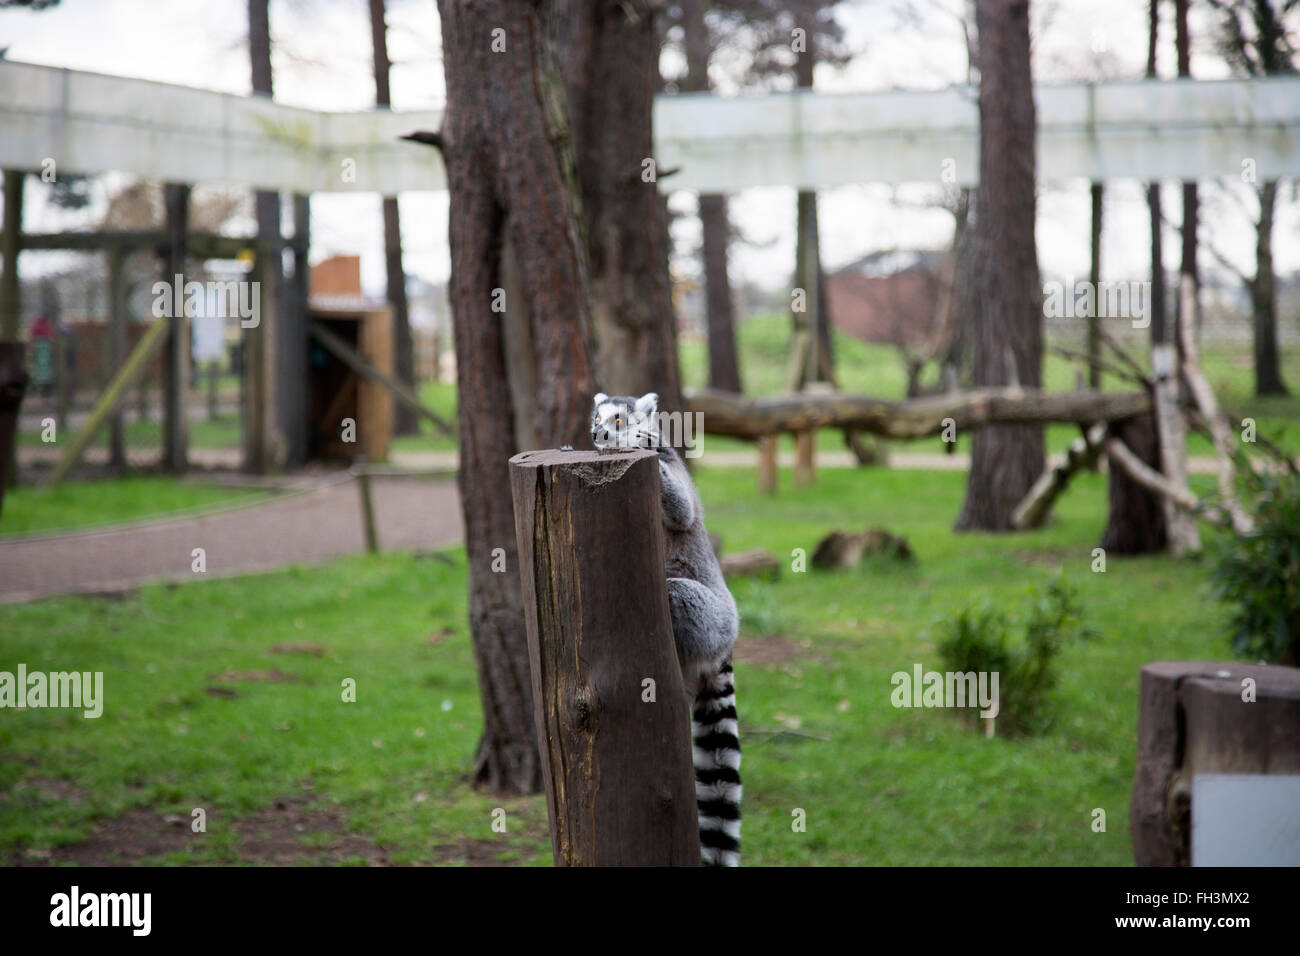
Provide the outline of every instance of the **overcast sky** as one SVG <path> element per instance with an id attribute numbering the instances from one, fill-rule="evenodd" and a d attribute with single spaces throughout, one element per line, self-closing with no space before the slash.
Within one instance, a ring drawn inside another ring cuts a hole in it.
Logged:
<path id="1" fill-rule="evenodd" d="M 66 0 L 40 14 L 17 10 L 0 11 L 0 48 L 8 46 L 8 59 L 149 79 L 236 93 L 249 92 L 246 0 Z M 829 91 L 941 88 L 966 81 L 965 47 L 958 17 L 962 0 L 863 0 L 838 7 L 854 57 L 844 69 L 818 68 L 816 87 Z M 374 102 L 367 0 L 270 0 L 276 99 L 288 104 L 324 110 L 363 110 Z M 1137 0 L 1035 0 L 1032 8 L 1035 82 L 1139 77 L 1146 67 L 1146 4 Z M 819 210 L 824 265 L 831 270 L 879 248 L 945 246 L 951 237 L 952 217 L 940 210 L 917 208 L 936 195 L 932 184 L 909 186 L 851 186 L 820 193 Z M 435 0 L 388 0 L 394 110 L 436 108 L 444 101 L 439 27 Z M 794 255 L 794 192 L 784 188 L 746 190 L 732 198 L 732 218 L 751 244 L 735 248 L 732 277 L 774 287 L 788 286 Z M 312 261 L 334 254 L 361 253 L 366 291 L 381 292 L 384 286 L 381 209 L 376 195 L 317 194 L 312 201 Z M 1039 190 L 1038 237 L 1040 263 L 1045 276 L 1087 276 L 1089 207 L 1087 183 L 1042 182 Z M 1103 258 L 1105 278 L 1142 278 L 1147 274 L 1147 216 L 1142 186 L 1133 180 L 1108 183 Z M 406 269 L 432 281 L 445 282 L 448 272 L 446 194 L 408 193 L 401 197 Z M 1253 234 L 1242 208 L 1209 185 L 1203 191 L 1203 206 L 1216 246 L 1244 271 L 1253 272 Z M 1274 236 L 1276 267 L 1282 274 L 1300 268 L 1300 217 L 1290 189 L 1284 191 Z M 1228 71 L 1212 49 L 1204 22 L 1194 22 L 1193 76 L 1206 79 L 1225 77 Z M 43 205 L 39 190 L 30 191 L 29 229 L 42 230 L 66 226 L 68 220 Z M 716 56 L 714 81 L 724 93 L 735 93 L 734 56 Z M 1161 75 L 1174 74 L 1173 27 L 1163 32 Z M 696 220 L 680 220 L 676 236 L 683 248 L 698 240 Z M 1181 212 L 1177 184 L 1167 185 L 1166 213 L 1176 221 Z M 674 209 L 693 210 L 695 197 L 682 193 L 673 198 Z M 1177 266 L 1177 242 L 1166 242 L 1166 267 Z M 908 24 L 895 12 L 902 7 L 922 11 Z M 676 69 L 677 59 L 666 53 L 665 71 Z M 1216 271 L 1214 261 L 1203 255 L 1202 269 Z"/>

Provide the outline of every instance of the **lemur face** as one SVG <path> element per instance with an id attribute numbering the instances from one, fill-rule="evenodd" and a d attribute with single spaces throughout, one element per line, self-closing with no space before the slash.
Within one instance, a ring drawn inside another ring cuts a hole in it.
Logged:
<path id="1" fill-rule="evenodd" d="M 595 396 L 591 425 L 592 443 L 598 448 L 626 448 L 653 447 L 656 434 L 657 393 L 649 393 L 639 398 L 628 396 L 610 396 L 600 392 Z"/>

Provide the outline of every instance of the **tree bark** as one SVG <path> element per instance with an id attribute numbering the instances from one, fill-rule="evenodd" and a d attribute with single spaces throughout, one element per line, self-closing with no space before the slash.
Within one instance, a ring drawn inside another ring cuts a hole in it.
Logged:
<path id="1" fill-rule="evenodd" d="M 979 268 L 977 278 L 979 304 L 974 339 L 975 386 L 1017 385 L 1037 389 L 1041 384 L 1042 346 L 1041 295 L 1035 245 L 1035 112 L 1031 82 L 1028 12 L 1028 0 L 976 0 L 979 39 L 981 140 L 978 215 L 975 230 Z M 965 502 L 955 525 L 958 530 L 1010 530 L 1013 511 L 1034 484 L 1046 464 L 1042 426 L 996 425 L 978 431 L 972 439 L 972 461 Z"/>
<path id="2" fill-rule="evenodd" d="M 517 4 L 502 0 L 440 0 L 448 105 L 442 139 L 450 193 L 451 301 L 458 373 L 460 442 L 460 486 L 469 563 L 470 617 L 484 711 L 484 727 L 473 778 L 476 786 L 503 793 L 537 793 L 541 783 L 521 597 L 508 461 L 514 452 L 515 418 L 507 374 L 501 314 L 493 309 L 503 285 L 501 262 L 507 216 L 532 323 L 539 385 L 535 403 L 538 438 L 547 445 L 577 444 L 585 437 L 593 387 L 589 356 L 589 316 L 583 248 L 576 214 L 577 192 L 568 140 L 564 93 L 552 43 L 553 3 Z"/>
<path id="3" fill-rule="evenodd" d="M 737 357 L 734 309 L 728 270 L 728 259 L 730 231 L 726 196 L 721 194 L 702 194 L 698 198 L 702 235 L 702 260 L 706 299 L 706 320 L 709 366 L 709 387 L 715 390 L 740 393 L 742 389 Z M 705 0 L 685 0 L 682 4 L 682 21 L 688 74 L 682 84 L 683 92 L 707 92 L 711 87 L 708 76 L 708 64 L 711 51 L 710 37 L 704 18 Z"/>
<path id="4" fill-rule="evenodd" d="M 1150 182 L 1147 188 L 1147 197 L 1150 221 L 1151 273 L 1151 293 L 1150 340 L 1153 345 L 1166 341 L 1166 303 L 1165 280 L 1162 255 L 1162 239 L 1163 217 L 1159 182 Z M 1157 79 L 1157 46 L 1159 27 L 1159 0 L 1149 0 L 1148 5 L 1149 20 L 1147 74 L 1148 79 Z"/>
<path id="5" fill-rule="evenodd" d="M 1256 252 L 1257 270 L 1250 287 L 1254 317 L 1255 393 L 1260 396 L 1290 394 L 1282 378 L 1279 356 L 1277 325 L 1277 305 L 1271 240 L 1278 183 L 1272 180 L 1264 183 L 1260 191 L 1261 210 L 1256 235 Z"/>
<path id="6" fill-rule="evenodd" d="M 593 319 L 598 346 L 596 367 L 603 391 L 637 395 L 652 391 L 660 395 L 660 411 L 673 412 L 682 408 L 676 349 L 676 329 L 668 267 L 667 209 L 657 186 L 658 169 L 653 166 L 654 152 L 652 124 L 653 102 L 658 86 L 659 30 L 655 22 L 656 5 L 646 0 L 589 3 L 565 0 L 557 6 L 563 11 L 565 75 L 585 225 Z"/>
<path id="7" fill-rule="evenodd" d="M 399 207 L 397 196 L 385 196 L 382 202 L 384 224 L 387 296 L 393 310 L 393 369 L 397 378 L 417 393 L 414 364 L 414 350 L 403 266 Z M 376 106 L 391 108 L 390 74 L 391 66 L 387 45 L 387 29 L 385 19 L 385 0 L 369 0 L 373 53 L 373 69 L 376 87 Z M 394 410 L 394 432 L 398 435 L 413 435 L 419 432 L 418 417 L 413 409 L 399 404 Z"/>
<path id="8" fill-rule="evenodd" d="M 1101 246 L 1104 185 L 1100 182 L 1093 182 L 1090 187 L 1091 209 L 1090 276 L 1094 295 L 1099 294 L 1101 278 Z M 1099 309 L 1094 309 L 1092 315 L 1088 318 L 1087 349 L 1089 360 L 1089 388 L 1101 389 L 1101 371 L 1100 367 L 1101 351 L 1100 320 Z"/>
<path id="9" fill-rule="evenodd" d="M 1109 468 L 1109 505 L 1108 520 L 1099 545 L 1109 554 L 1132 555 L 1164 552 L 1167 542 L 1165 511 L 1161 497 L 1149 491 L 1112 462 Z M 1118 439 L 1141 460 L 1157 472 L 1161 470 L 1160 448 L 1154 416 L 1148 413 L 1112 422 L 1109 431 L 1109 437 Z"/>
<path id="10" fill-rule="evenodd" d="M 559 866 L 696 866 L 701 861 L 684 687 L 675 650 L 667 587 L 656 453 L 640 450 L 612 457 L 591 452 L 547 450 L 516 455 L 510 463 L 535 712 L 555 864 Z"/>
<path id="11" fill-rule="evenodd" d="M 709 387 L 716 390 L 740 393 L 742 388 L 738 362 L 733 302 L 728 273 L 728 249 L 729 227 L 727 197 L 719 194 L 707 194 L 699 196 L 699 207 L 703 236 L 702 253 L 706 291 L 706 315 L 709 367 Z"/>
<path id="12" fill-rule="evenodd" d="M 830 428 L 859 430 L 890 438 L 911 439 L 941 434 L 950 418 L 958 430 L 1065 422 L 1087 425 L 1151 412 L 1151 397 L 1146 391 L 1049 393 L 1015 387 L 954 392 L 899 402 L 867 396 L 828 392 L 754 399 L 718 392 L 691 392 L 687 398 L 687 410 L 702 415 L 708 433 L 754 440 L 767 435 Z"/>
<path id="13" fill-rule="evenodd" d="M 1174 340 L 1181 356 L 1183 339 L 1178 327 L 1185 323 L 1191 323 L 1195 334 L 1200 335 L 1199 279 L 1197 264 L 1197 229 L 1199 214 L 1198 188 L 1195 181 L 1185 181 L 1182 185 L 1183 219 L 1181 229 L 1180 291 L 1176 304 Z M 1189 0 L 1175 0 L 1176 14 L 1176 39 L 1179 78 L 1190 78 L 1190 36 L 1188 20 Z M 1189 277 L 1195 294 L 1189 299 L 1181 293 L 1182 282 Z"/>
<path id="14" fill-rule="evenodd" d="M 807 337 L 807 350 L 800 385 L 821 381 L 829 381 L 832 377 L 830 324 L 820 257 L 819 226 L 817 216 L 817 196 L 814 191 L 800 190 L 797 195 L 796 220 L 796 262 L 795 285 L 804 290 L 808 307 L 801 320 L 799 314 L 795 315 L 796 332 L 802 321 Z M 795 6 L 794 22 L 802 30 L 806 48 L 795 56 L 795 83 L 797 88 L 811 90 L 814 84 L 814 71 L 817 58 L 815 12 L 808 3 Z"/>

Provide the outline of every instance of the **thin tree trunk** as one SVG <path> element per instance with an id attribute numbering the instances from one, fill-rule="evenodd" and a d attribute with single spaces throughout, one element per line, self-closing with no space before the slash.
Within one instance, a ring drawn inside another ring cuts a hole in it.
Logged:
<path id="1" fill-rule="evenodd" d="M 668 268 L 667 211 L 657 186 L 652 126 L 653 100 L 659 84 L 658 60 L 661 38 L 654 5 L 647 0 L 592 4 L 568 0 L 560 5 L 565 36 L 564 65 L 589 259 L 593 319 L 598 344 L 597 369 L 603 391 L 626 394 L 659 393 L 661 411 L 680 411 L 682 404 L 676 350 L 676 327 Z"/>
<path id="2" fill-rule="evenodd" d="M 808 307 L 802 318 L 807 336 L 807 353 L 801 384 L 818 381 L 826 381 L 831 379 L 829 317 L 825 301 L 821 263 L 816 192 L 801 189 L 797 195 L 797 212 L 796 285 L 804 290 Z M 814 40 L 816 27 L 807 4 L 795 7 L 795 23 L 803 32 L 806 49 L 796 55 L 795 66 L 796 88 L 812 90 L 817 53 Z M 796 314 L 795 324 L 798 329 L 801 319 Z"/>
<path id="3" fill-rule="evenodd" d="M 1099 294 L 1101 279 L 1101 246 L 1104 185 L 1100 182 L 1093 182 L 1090 187 L 1091 205 L 1090 279 L 1095 296 Z M 1098 390 L 1101 386 L 1101 371 L 1100 367 L 1101 351 L 1100 320 L 1099 309 L 1094 309 L 1088 320 L 1087 349 L 1089 360 L 1089 386 Z"/>
<path id="4" fill-rule="evenodd" d="M 402 256 L 400 215 L 397 196 L 386 196 L 382 203 L 384 222 L 387 298 L 393 309 L 393 367 L 395 376 L 418 394 L 415 377 L 414 352 Z M 387 47 L 387 29 L 385 19 L 385 0 L 369 0 L 373 53 L 373 69 L 376 87 L 376 105 L 387 108 L 391 106 L 390 76 L 391 64 Z M 419 432 L 418 416 L 414 409 L 399 402 L 394 409 L 394 432 L 399 435 L 413 435 Z"/>
<path id="5" fill-rule="evenodd" d="M 1153 345 L 1166 342 L 1166 303 L 1165 280 L 1162 255 L 1162 215 L 1160 186 L 1158 182 L 1150 182 L 1147 188 L 1147 198 L 1150 220 L 1151 274 L 1151 291 L 1150 340 Z M 1159 21 L 1159 0 L 1149 0 L 1148 7 L 1149 17 L 1147 79 L 1157 78 L 1157 48 Z"/>
<path id="6" fill-rule="evenodd" d="M 1254 324 L 1255 392 L 1261 396 L 1290 394 L 1281 375 L 1277 328 L 1277 307 L 1271 239 L 1278 183 L 1275 179 L 1264 183 L 1260 191 L 1261 209 L 1256 238 L 1257 273 L 1251 284 Z"/>
<path id="7" fill-rule="evenodd" d="M 728 271 L 728 238 L 729 230 L 727 198 L 719 194 L 704 194 L 699 197 L 699 210 L 703 235 L 703 258 L 706 293 L 706 315 L 709 362 L 709 387 L 716 390 L 740 393 L 742 388 L 738 362 L 733 302 Z"/>
<path id="8" fill-rule="evenodd" d="M 709 388 L 738 393 L 742 390 L 737 357 L 734 310 L 728 270 L 728 257 L 730 232 L 726 196 L 721 194 L 701 194 L 698 199 L 702 233 L 702 256 L 706 298 L 706 320 L 709 362 Z M 704 92 L 709 90 L 708 63 L 711 51 L 709 34 L 704 18 L 705 0 L 683 0 L 682 17 L 687 65 L 687 75 L 682 85 L 683 92 Z"/>
<path id="9" fill-rule="evenodd" d="M 577 219 L 577 185 L 568 151 L 564 93 L 552 43 L 554 3 L 518 4 L 503 0 L 440 0 L 448 106 L 442 138 L 450 194 L 451 300 L 458 373 L 460 443 L 459 482 L 469 558 L 470 618 L 484 711 L 484 729 L 476 760 L 474 785 L 496 792 L 532 793 L 542 785 L 524 630 L 508 460 L 515 450 L 514 418 L 500 314 L 492 310 L 503 284 L 502 257 L 506 219 L 510 217 L 522 286 L 532 318 L 539 381 L 536 422 L 540 441 L 547 445 L 576 444 L 585 436 L 593 386 L 589 356 L 589 314 L 581 237 Z"/>
<path id="10" fill-rule="evenodd" d="M 1042 310 L 1035 242 L 1035 113 L 1031 82 L 1028 0 L 976 0 L 979 41 L 981 141 L 978 216 L 976 224 L 978 309 L 974 340 L 975 386 L 1017 385 L 1034 389 L 1041 385 L 1042 347 Z M 972 442 L 972 461 L 965 502 L 956 523 L 956 529 L 1009 530 L 1014 509 L 1032 487 L 1045 467 L 1044 439 L 1042 427 L 994 425 L 975 431 Z"/>
<path id="11" fill-rule="evenodd" d="M 1197 228 L 1199 215 L 1198 190 L 1195 181 L 1185 181 L 1182 185 L 1183 219 L 1181 229 L 1181 245 L 1180 288 L 1184 277 L 1190 278 L 1195 295 L 1190 302 L 1192 314 L 1185 314 L 1184 309 L 1188 303 L 1182 295 L 1178 295 L 1175 322 L 1175 341 L 1182 355 L 1182 337 L 1178 329 L 1184 323 L 1193 323 L 1193 329 L 1197 335 L 1200 329 L 1199 282 L 1197 263 Z M 1190 37 L 1188 21 L 1189 0 L 1175 0 L 1176 14 L 1176 37 L 1178 76 L 1182 78 L 1190 78 Z"/>

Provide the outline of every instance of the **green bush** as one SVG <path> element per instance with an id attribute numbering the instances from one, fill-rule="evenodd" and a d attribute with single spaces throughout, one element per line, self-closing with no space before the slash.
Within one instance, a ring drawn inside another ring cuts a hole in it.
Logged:
<path id="1" fill-rule="evenodd" d="M 1239 470 L 1249 494 L 1242 498 L 1252 508 L 1255 530 L 1246 536 L 1222 535 L 1213 548 L 1212 584 L 1216 597 L 1233 605 L 1229 626 L 1232 647 L 1239 656 L 1292 665 L 1300 664 L 1300 478 L 1289 472 L 1277 474 L 1259 473 L 1247 468 Z"/>
<path id="2" fill-rule="evenodd" d="M 1045 587 L 1034 591 L 1023 613 L 1014 616 L 987 603 L 963 609 L 953 617 L 940 622 L 938 628 L 950 635 L 937 645 L 947 671 L 999 673 L 999 709 L 995 726 L 1006 736 L 1020 736 L 1044 732 L 1053 720 L 1052 692 L 1059 680 L 1058 653 L 1070 641 L 1092 638 L 1094 631 L 1081 625 L 1082 607 L 1074 590 L 1055 578 Z M 1018 632 L 1023 638 L 1014 642 L 1011 636 Z"/>

